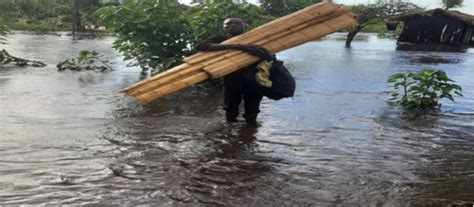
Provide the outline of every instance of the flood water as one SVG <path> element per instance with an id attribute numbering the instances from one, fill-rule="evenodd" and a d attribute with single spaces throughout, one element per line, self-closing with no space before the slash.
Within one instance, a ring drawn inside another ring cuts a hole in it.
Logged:
<path id="1" fill-rule="evenodd" d="M 0 205 L 30 204 L 127 205 L 189 206 L 204 205 L 255 206 L 332 206 L 336 205 L 389 206 L 421 205 L 425 206 L 472 203 L 474 198 L 474 50 L 464 53 L 436 53 L 395 51 L 395 40 L 378 38 L 371 34 L 362 34 L 361 39 L 353 43 L 353 49 L 344 49 L 343 34 L 337 34 L 281 53 L 277 56 L 286 62 L 297 82 L 296 97 L 279 101 L 264 100 L 258 126 L 248 126 L 243 122 L 228 124 L 224 122 L 220 89 L 206 86 L 192 87 L 144 106 L 120 93 L 121 89 L 139 80 L 139 69 L 126 67 L 121 55 L 111 48 L 113 37 L 83 38 L 76 41 L 64 33 L 58 35 L 38 35 L 14 33 L 7 36 L 8 44 L 0 46 L 16 56 L 43 61 L 49 65 L 44 68 L 23 68 L 9 67 L 0 69 Z M 396 72 L 417 71 L 427 67 L 442 69 L 463 88 L 464 97 L 456 97 L 456 103 L 444 102 L 441 110 L 418 116 L 412 116 L 395 106 L 388 104 L 386 77 Z M 107 73 L 83 72 L 57 72 L 55 66 L 60 60 L 77 56 L 78 50 L 95 49 L 111 61 L 115 71 Z"/>

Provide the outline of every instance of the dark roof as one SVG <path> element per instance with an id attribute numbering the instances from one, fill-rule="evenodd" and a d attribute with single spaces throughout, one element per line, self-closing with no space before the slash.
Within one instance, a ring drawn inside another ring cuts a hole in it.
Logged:
<path id="1" fill-rule="evenodd" d="M 436 9 L 427 11 L 421 12 L 419 12 L 401 15 L 391 17 L 386 19 L 386 21 L 406 21 L 406 20 L 422 16 L 443 15 L 458 19 L 465 22 L 470 25 L 474 25 L 474 16 L 456 11 L 450 11 L 442 9 Z"/>

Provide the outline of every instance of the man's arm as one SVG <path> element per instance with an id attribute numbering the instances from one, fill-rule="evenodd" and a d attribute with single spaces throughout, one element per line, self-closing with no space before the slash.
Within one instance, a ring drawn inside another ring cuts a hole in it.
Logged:
<path id="1" fill-rule="evenodd" d="M 272 55 L 267 49 L 263 47 L 258 45 L 238 44 L 219 44 L 217 43 L 219 42 L 212 38 L 209 38 L 196 45 L 195 49 L 199 51 L 211 51 L 232 50 L 239 50 L 254 56 L 256 56 L 262 59 L 270 60 L 274 60 Z"/>

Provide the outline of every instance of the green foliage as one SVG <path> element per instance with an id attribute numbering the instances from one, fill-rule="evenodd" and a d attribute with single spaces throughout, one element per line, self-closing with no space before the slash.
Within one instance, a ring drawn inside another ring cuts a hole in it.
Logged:
<path id="1" fill-rule="evenodd" d="M 388 82 L 392 84 L 391 101 L 394 101 L 406 108 L 418 108 L 425 109 L 434 108 L 440 106 L 439 100 L 445 98 L 446 98 L 454 102 L 453 93 L 462 97 L 462 89 L 460 85 L 455 84 L 453 80 L 449 79 L 445 72 L 440 70 L 426 69 L 416 73 L 395 73 L 388 78 Z"/>
<path id="2" fill-rule="evenodd" d="M 399 15 L 405 13 L 410 13 L 414 12 L 423 11 L 424 9 L 420 7 L 413 3 L 403 1 L 394 3 L 386 3 L 379 0 L 378 2 L 371 4 L 360 4 L 351 6 L 351 10 L 357 14 L 357 18 L 360 25 L 365 26 L 378 23 L 383 22 L 385 18 L 392 16 Z"/>
<path id="3" fill-rule="evenodd" d="M 304 8 L 313 4 L 321 2 L 323 0 L 263 0 L 261 6 L 264 11 L 270 15 L 278 17 L 283 16 Z"/>
<path id="4" fill-rule="evenodd" d="M 43 67 L 47 65 L 43 63 L 38 61 L 28 60 L 12 56 L 4 49 L 0 51 L 0 66 L 3 66 L 9 64 L 13 64 L 21 67 L 30 65 L 34 67 Z"/>
<path id="5" fill-rule="evenodd" d="M 446 10 L 453 8 L 462 7 L 463 5 L 463 0 L 442 0 L 443 5 Z"/>
<path id="6" fill-rule="evenodd" d="M 76 9 L 76 1 L 80 17 L 80 21 L 75 22 L 81 24 L 77 26 L 83 28 L 82 24 L 93 24 L 96 22 L 94 16 L 91 15 L 98 7 L 102 6 L 99 0 L 2 0 L 0 3 L 0 18 L 3 18 L 12 29 L 19 30 L 57 30 L 70 29 L 74 21 L 74 17 Z"/>
<path id="7" fill-rule="evenodd" d="M 187 56 L 195 52 L 193 47 L 197 42 L 211 36 L 222 32 L 222 22 L 226 17 L 233 16 L 237 16 L 247 21 L 247 28 L 251 28 L 262 23 L 266 19 L 259 7 L 249 4 L 234 4 L 227 1 L 219 1 L 213 4 L 201 4 L 195 7 L 191 7 L 180 4 L 176 1 L 165 1 L 147 0 L 137 1 L 129 0 L 120 5 L 102 8 L 96 12 L 99 17 L 99 22 L 104 25 L 111 31 L 117 34 L 117 39 L 114 43 L 114 47 L 122 52 L 127 60 L 134 60 L 134 63 L 142 68 L 143 72 L 150 70 L 153 72 L 159 72 L 181 63 L 183 57 Z"/>
<path id="8" fill-rule="evenodd" d="M 108 60 L 103 60 L 101 55 L 97 52 L 93 50 L 92 51 L 84 50 L 79 52 L 79 56 L 77 58 L 73 58 L 67 59 L 57 64 L 58 71 L 70 70 L 77 71 L 88 70 L 92 70 L 102 72 L 109 70 L 113 70 L 112 69 L 108 64 Z"/>
<path id="9" fill-rule="evenodd" d="M 186 16 L 187 7 L 176 3 L 163 1 L 147 0 L 137 2 L 129 0 L 118 6 L 106 7 L 98 10 L 99 22 L 105 25 L 111 31 L 117 34 L 117 38 L 113 45 L 113 47 L 122 52 L 125 56 L 126 60 L 134 59 L 139 66 L 145 71 L 151 68 L 161 70 L 177 64 L 184 56 L 190 53 L 187 40 L 192 31 L 190 23 Z"/>

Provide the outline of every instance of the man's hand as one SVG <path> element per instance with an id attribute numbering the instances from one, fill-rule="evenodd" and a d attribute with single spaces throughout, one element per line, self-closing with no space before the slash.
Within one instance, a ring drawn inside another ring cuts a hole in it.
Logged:
<path id="1" fill-rule="evenodd" d="M 207 41 L 206 41 L 199 43 L 195 48 L 199 51 L 211 51 L 232 50 L 239 50 L 244 52 L 250 55 L 258 57 L 265 60 L 272 61 L 274 60 L 274 56 L 265 48 L 261 46 L 257 45 L 243 44 L 220 44 L 214 43 Z"/>
<path id="2" fill-rule="evenodd" d="M 272 54 L 265 48 L 261 46 L 257 45 L 241 45 L 241 50 L 248 54 L 259 57 L 259 58 L 264 59 L 270 61 L 274 59 Z"/>

